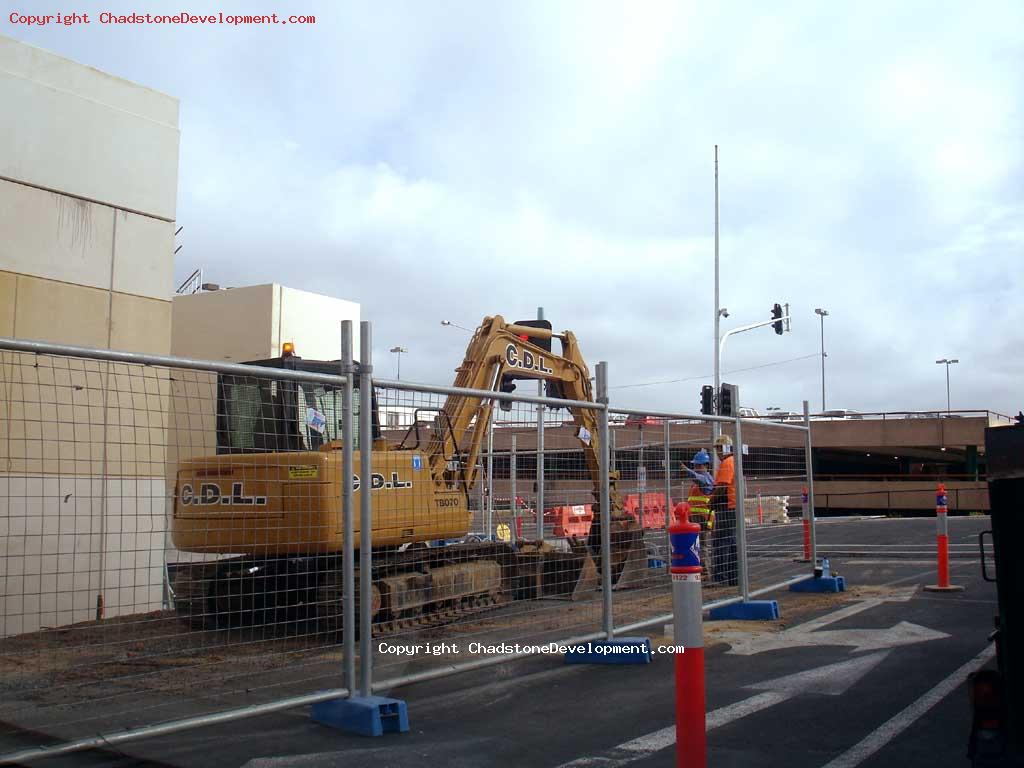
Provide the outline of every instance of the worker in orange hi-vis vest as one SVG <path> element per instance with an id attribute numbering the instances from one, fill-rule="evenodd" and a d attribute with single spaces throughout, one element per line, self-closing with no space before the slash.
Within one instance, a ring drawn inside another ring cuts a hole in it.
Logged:
<path id="1" fill-rule="evenodd" d="M 714 513 L 710 507 L 710 499 L 714 486 L 714 481 L 709 471 L 711 462 L 710 454 L 702 448 L 694 456 L 691 462 L 693 467 L 689 467 L 684 463 L 682 468 L 693 480 L 688 492 L 689 521 L 700 525 L 700 542 L 702 571 L 705 576 L 709 575 L 710 553 L 708 539 L 714 525 Z"/>
<path id="2" fill-rule="evenodd" d="M 714 584 L 736 586 L 738 582 L 736 539 L 735 534 L 737 506 L 735 478 L 735 469 L 732 439 L 726 435 L 721 435 L 714 440 L 714 447 L 720 458 L 720 464 L 715 476 L 715 484 L 710 505 L 715 514 L 715 522 L 711 540 L 713 559 L 711 578 Z"/>

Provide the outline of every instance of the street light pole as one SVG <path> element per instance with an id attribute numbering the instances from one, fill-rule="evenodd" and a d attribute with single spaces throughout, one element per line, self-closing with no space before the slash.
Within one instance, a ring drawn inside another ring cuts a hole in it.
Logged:
<path id="1" fill-rule="evenodd" d="M 821 372 L 822 400 L 822 412 L 826 410 L 825 389 L 825 360 L 826 354 L 824 348 L 824 332 L 823 328 L 824 322 L 824 317 L 829 315 L 828 311 L 821 308 L 817 308 L 813 311 L 820 316 L 821 324 Z"/>
<path id="2" fill-rule="evenodd" d="M 718 147 L 716 143 L 714 153 L 714 312 L 714 398 L 718 398 L 721 384 L 720 375 L 720 322 L 721 316 L 719 286 L 719 170 Z M 712 425 L 713 438 L 717 438 L 721 432 L 719 422 L 715 421 Z M 718 460 L 717 453 L 713 452 L 714 462 L 717 470 Z"/>
<path id="3" fill-rule="evenodd" d="M 400 380 L 400 367 L 401 355 L 408 352 L 408 349 L 400 346 L 395 346 L 390 349 L 390 353 L 395 353 L 397 356 L 397 374 L 396 376 L 397 380 Z"/>
<path id="4" fill-rule="evenodd" d="M 956 364 L 960 361 L 957 359 L 945 359 L 935 360 L 936 364 L 945 364 L 946 368 L 947 399 L 947 416 L 949 416 L 951 411 L 950 402 L 950 389 L 949 366 L 952 364 Z"/>

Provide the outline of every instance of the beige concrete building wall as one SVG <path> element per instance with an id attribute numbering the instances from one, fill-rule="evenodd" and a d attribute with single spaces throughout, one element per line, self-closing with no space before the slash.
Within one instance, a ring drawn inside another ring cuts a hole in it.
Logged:
<path id="1" fill-rule="evenodd" d="M 177 99 L 4 37 L 0 37 L 0 102 L 10 119 L 0 121 L 0 336 L 160 354 L 170 352 L 173 243 L 178 157 Z M 161 607 L 166 495 L 164 474 L 171 375 L 160 369 L 3 352 L 0 361 L 0 636 L 96 618 L 98 600 L 104 616 L 150 611 Z"/>
<path id="2" fill-rule="evenodd" d="M 172 329 L 171 352 L 176 356 L 236 362 L 272 358 L 274 332 L 277 326 L 278 286 L 271 284 L 260 285 L 199 293 L 174 297 L 172 309 Z"/>
<path id="3" fill-rule="evenodd" d="M 184 357 L 241 362 L 279 357 L 284 342 L 294 342 L 298 354 L 306 359 L 333 360 L 340 358 L 340 324 L 342 320 L 352 320 L 354 324 L 354 354 L 358 359 L 360 308 L 358 303 L 272 283 L 173 297 L 171 354 Z"/>
<path id="4" fill-rule="evenodd" d="M 278 285 L 278 324 L 272 346 L 273 356 L 280 355 L 282 343 L 291 342 L 296 345 L 297 354 L 308 359 L 335 360 L 340 358 L 340 324 L 342 320 L 353 320 L 353 355 L 358 360 L 360 352 L 359 326 L 360 318 L 360 307 L 358 303 Z"/>
<path id="5" fill-rule="evenodd" d="M 7 114 L 25 118 L 0 121 L 0 173 L 1 177 L 86 200 L 99 202 L 167 221 L 174 220 L 177 191 L 178 147 L 178 101 L 171 97 L 6 37 L 0 37 L 0 100 Z"/>

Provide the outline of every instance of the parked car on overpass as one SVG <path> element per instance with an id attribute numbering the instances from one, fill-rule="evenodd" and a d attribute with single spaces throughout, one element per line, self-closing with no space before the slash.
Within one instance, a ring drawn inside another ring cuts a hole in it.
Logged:
<path id="1" fill-rule="evenodd" d="M 836 419 L 863 419 L 863 415 L 856 411 L 849 409 L 830 409 L 822 412 L 821 415 L 823 418 Z"/>
<path id="2" fill-rule="evenodd" d="M 766 415 L 767 418 L 778 421 L 803 421 L 803 415 L 796 412 L 785 410 L 770 410 Z"/>

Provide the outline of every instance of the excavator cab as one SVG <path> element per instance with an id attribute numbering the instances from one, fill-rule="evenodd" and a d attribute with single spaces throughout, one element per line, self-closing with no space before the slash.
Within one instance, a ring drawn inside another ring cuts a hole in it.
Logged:
<path id="1" fill-rule="evenodd" d="M 341 389 L 327 384 L 224 374 L 217 378 L 217 454 L 234 454 L 315 451 L 330 443 L 341 439 Z M 247 362 L 246 365 L 316 373 L 337 374 L 340 369 L 340 361 L 306 361 L 292 353 L 276 358 Z M 359 425 L 360 391 L 356 380 L 353 390 L 353 438 L 357 450 L 359 443 Z M 373 400 L 373 436 L 375 441 L 381 434 L 375 394 Z"/>

